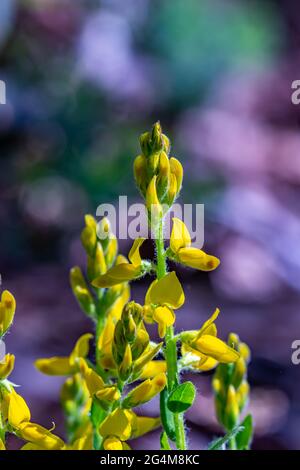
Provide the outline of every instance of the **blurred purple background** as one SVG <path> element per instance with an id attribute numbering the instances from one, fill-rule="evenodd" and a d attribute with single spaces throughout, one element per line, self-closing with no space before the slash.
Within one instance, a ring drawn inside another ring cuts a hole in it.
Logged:
<path id="1" fill-rule="evenodd" d="M 132 202 L 140 200 L 132 181 L 132 160 L 139 151 L 137 137 L 159 119 L 173 143 L 172 153 L 184 163 L 185 175 L 181 201 L 205 204 L 206 218 L 205 248 L 221 258 L 221 267 L 210 275 L 179 269 L 179 275 L 185 286 L 187 302 L 178 315 L 178 328 L 197 328 L 218 305 L 222 311 L 218 324 L 223 339 L 232 329 L 251 346 L 253 357 L 249 372 L 252 389 L 251 409 L 256 421 L 255 449 L 300 449 L 300 367 L 291 363 L 291 343 L 300 337 L 300 136 L 299 131 L 300 107 L 291 103 L 291 83 L 300 78 L 300 39 L 299 2 L 295 0 L 230 0 L 171 0 L 81 0 L 0 0 L 0 79 L 7 83 L 7 105 L 0 105 L 1 170 L 0 175 L 0 263 L 3 287 L 11 290 L 17 298 L 18 307 L 14 326 L 7 340 L 8 349 L 18 357 L 13 378 L 30 404 L 34 419 L 48 427 L 55 420 L 58 434 L 63 435 L 63 418 L 59 405 L 60 379 L 43 376 L 33 368 L 35 358 L 68 353 L 79 335 L 92 327 L 81 313 L 69 289 L 67 272 L 76 263 L 85 264 L 79 238 L 84 212 L 94 213 L 99 203 L 116 201 L 119 194 L 126 194 Z M 214 417 L 210 388 L 210 374 L 193 376 L 199 395 L 188 416 L 191 449 L 201 449 L 220 431 Z M 158 432 L 133 443 L 133 448 L 158 448 Z M 148 279 L 133 286 L 133 296 L 142 302 Z M 159 410 L 157 404 L 145 406 L 145 413 L 154 414 Z M 121 247 L 126 254 L 131 242 L 122 242 Z"/>

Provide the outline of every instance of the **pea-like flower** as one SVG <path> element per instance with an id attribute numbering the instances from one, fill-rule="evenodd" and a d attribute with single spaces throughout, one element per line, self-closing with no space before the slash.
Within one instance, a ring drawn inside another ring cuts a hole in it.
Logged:
<path id="1" fill-rule="evenodd" d="M 126 441 L 132 439 L 139 437 L 151 431 L 160 425 L 160 419 L 158 418 L 142 417 L 138 416 L 131 410 L 117 408 L 100 424 L 99 431 L 103 439 L 103 448 L 106 450 L 121 450 L 130 449 Z"/>
<path id="2" fill-rule="evenodd" d="M 223 341 L 217 338 L 217 328 L 214 322 L 217 318 L 221 310 L 217 309 L 212 315 L 203 325 L 199 331 L 188 331 L 181 334 L 183 361 L 183 363 L 189 361 L 192 368 L 204 371 L 212 369 L 219 363 L 232 363 L 237 361 L 241 355 L 238 352 Z M 187 359 L 186 361 L 184 355 L 188 355 Z"/>
<path id="3" fill-rule="evenodd" d="M 158 326 L 158 331 L 161 338 L 165 336 L 167 327 L 173 325 L 176 319 L 174 309 L 179 309 L 183 304 L 185 300 L 184 292 L 175 272 L 174 271 L 167 274 L 159 280 L 153 281 L 148 290 L 145 298 L 144 315 L 145 321 L 149 323 L 157 322 Z"/>
<path id="4" fill-rule="evenodd" d="M 124 257 L 118 258 L 116 264 L 111 268 L 104 274 L 100 276 L 93 280 L 92 284 L 94 287 L 103 288 L 111 287 L 118 284 L 132 280 L 139 277 L 143 275 L 145 271 L 144 263 L 141 258 L 139 250 L 141 246 L 145 239 L 143 238 L 137 238 L 134 242 L 128 256 L 130 263 Z"/>
<path id="5" fill-rule="evenodd" d="M 203 271 L 211 271 L 216 269 L 220 263 L 219 259 L 211 255 L 206 254 L 204 251 L 191 246 L 191 239 L 190 234 L 185 224 L 179 218 L 173 218 L 173 224 L 170 242 L 170 246 L 169 250 L 171 258 L 189 267 Z"/>

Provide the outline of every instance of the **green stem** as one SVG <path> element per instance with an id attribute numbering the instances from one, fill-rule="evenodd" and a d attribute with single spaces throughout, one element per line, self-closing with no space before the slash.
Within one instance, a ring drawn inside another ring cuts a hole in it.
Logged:
<path id="1" fill-rule="evenodd" d="M 233 438 L 230 438 L 229 442 L 229 446 L 230 450 L 237 450 L 236 440 L 235 437 L 231 437 Z"/>
<path id="2" fill-rule="evenodd" d="M 176 340 L 174 337 L 174 330 L 173 325 L 167 328 L 165 339 L 165 356 L 167 367 L 168 390 L 169 394 L 173 389 L 179 383 L 177 363 L 177 349 Z M 163 226 L 163 219 L 161 219 L 158 225 L 155 236 L 156 244 L 157 275 L 157 279 L 160 279 L 165 276 L 167 272 L 165 251 L 164 247 Z M 181 450 L 186 450 L 186 442 L 184 424 L 184 417 L 182 413 L 174 413 L 174 420 L 176 435 L 176 447 Z"/>

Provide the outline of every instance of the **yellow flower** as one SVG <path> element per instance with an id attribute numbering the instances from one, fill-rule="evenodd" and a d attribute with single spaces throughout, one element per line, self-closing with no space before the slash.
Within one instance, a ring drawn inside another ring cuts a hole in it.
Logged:
<path id="1" fill-rule="evenodd" d="M 143 238 L 137 238 L 134 242 L 128 256 L 130 263 L 124 261 L 124 257 L 122 262 L 118 263 L 110 269 L 104 274 L 100 276 L 93 280 L 92 285 L 99 288 L 105 288 L 109 287 L 125 282 L 132 280 L 142 275 L 142 260 L 139 251 L 140 248 L 145 239 Z"/>
<path id="2" fill-rule="evenodd" d="M 7 416 L 9 424 L 14 428 L 18 429 L 21 423 L 30 421 L 31 416 L 30 411 L 24 399 L 13 389 L 9 393 L 5 394 L 5 401 L 7 402 L 8 410 L 8 416 Z"/>
<path id="3" fill-rule="evenodd" d="M 148 433 L 160 426 L 161 422 L 159 417 L 155 418 L 150 417 L 136 416 L 136 418 L 134 422 L 135 425 L 132 434 L 131 438 L 137 438 L 143 436 L 143 435 Z"/>
<path id="4" fill-rule="evenodd" d="M 78 371 L 78 360 L 87 356 L 89 349 L 89 342 L 93 335 L 91 334 L 83 334 L 77 341 L 74 348 L 69 357 L 55 357 L 44 359 L 38 359 L 35 363 L 36 368 L 41 372 L 48 375 L 72 375 Z"/>
<path id="5" fill-rule="evenodd" d="M 29 422 L 24 422 L 19 425 L 18 432 L 21 438 L 43 449 L 48 450 L 62 450 L 65 446 L 64 442 L 59 437 L 55 435 L 49 430 L 37 424 Z"/>
<path id="6" fill-rule="evenodd" d="M 167 381 L 165 373 L 160 373 L 152 379 L 147 379 L 132 390 L 129 393 L 123 402 L 123 408 L 133 408 L 149 401 L 155 396 L 159 393 L 165 388 Z"/>
<path id="7" fill-rule="evenodd" d="M 0 336 L 2 336 L 8 329 L 11 325 L 13 321 L 14 316 L 16 307 L 16 302 L 14 296 L 8 291 L 6 290 L 2 292 L 0 304 Z"/>
<path id="8" fill-rule="evenodd" d="M 99 432 L 104 439 L 109 436 L 116 436 L 119 440 L 124 441 L 128 440 L 131 436 L 133 423 L 135 416 L 133 412 L 128 410 L 117 408 L 108 416 L 105 419 L 101 424 L 99 428 Z"/>
<path id="9" fill-rule="evenodd" d="M 170 242 L 170 248 L 172 252 L 174 259 L 179 262 L 183 264 L 192 268 L 204 271 L 211 271 L 217 268 L 220 264 L 220 260 L 213 256 L 207 254 L 203 251 L 197 248 L 191 246 L 191 238 L 187 228 L 185 224 L 181 220 L 177 218 L 173 218 L 173 225 Z"/>
<path id="10" fill-rule="evenodd" d="M 116 437 L 112 436 L 110 436 L 106 438 L 103 444 L 104 451 L 105 450 L 111 451 L 114 450 L 123 450 L 123 444 L 121 440 Z"/>
<path id="11" fill-rule="evenodd" d="M 146 193 L 146 206 L 148 210 L 151 215 L 151 219 L 155 221 L 162 215 L 162 207 L 159 201 L 157 193 L 156 184 L 157 177 L 155 174 L 151 180 L 148 186 Z"/>
<path id="12" fill-rule="evenodd" d="M 0 363 L 0 380 L 4 380 L 5 379 L 10 375 L 14 367 L 15 360 L 15 356 L 10 354 L 7 354 L 4 359 L 4 361 Z"/>
<path id="13" fill-rule="evenodd" d="M 217 338 L 217 329 L 214 322 L 220 313 L 219 309 L 216 309 L 212 316 L 207 320 L 198 332 L 186 332 L 181 335 L 183 357 L 186 354 L 192 354 L 194 357 L 192 361 L 192 367 L 201 370 L 209 370 L 217 365 L 218 362 L 223 363 L 229 363 L 236 362 L 240 356 L 238 352 L 233 349 L 224 342 Z"/>
<path id="14" fill-rule="evenodd" d="M 2 450 L 6 450 L 5 445 L 0 437 L 0 452 Z"/>
<path id="15" fill-rule="evenodd" d="M 150 378 L 152 378 L 158 374 L 164 372 L 166 372 L 166 361 L 161 360 L 158 360 L 154 361 L 149 361 L 143 369 L 141 375 L 140 373 L 139 379 L 142 380 Z"/>
<path id="16" fill-rule="evenodd" d="M 145 321 L 150 323 L 155 322 L 158 324 L 158 329 L 159 335 L 162 339 L 165 335 L 167 327 L 174 324 L 176 318 L 173 309 L 177 309 L 181 307 L 185 300 L 184 292 L 175 272 L 174 271 L 167 274 L 159 280 L 155 280 L 150 286 L 147 292 L 145 299 L 144 315 Z"/>
<path id="17" fill-rule="evenodd" d="M 81 373 L 86 383 L 87 389 L 92 397 L 95 393 L 104 388 L 105 384 L 103 380 L 92 368 L 88 367 L 88 366 L 83 358 L 82 357 L 79 361 Z"/>
<path id="18" fill-rule="evenodd" d="M 97 348 L 99 352 L 99 365 L 104 369 L 115 369 L 116 367 L 113 357 L 112 350 L 112 345 L 114 337 L 115 326 L 114 321 L 112 316 L 109 316 L 106 321 L 104 328 L 99 336 Z"/>
<path id="19" fill-rule="evenodd" d="M 130 448 L 125 441 L 139 437 L 151 431 L 160 425 L 160 418 L 141 417 L 136 415 L 133 411 L 117 408 L 104 420 L 100 426 L 99 431 L 104 440 L 103 446 L 105 450 L 126 450 Z M 120 442 L 123 444 L 121 449 Z"/>

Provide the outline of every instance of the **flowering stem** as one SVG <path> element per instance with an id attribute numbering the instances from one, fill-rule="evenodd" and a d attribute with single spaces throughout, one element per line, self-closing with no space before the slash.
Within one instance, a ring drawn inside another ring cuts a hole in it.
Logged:
<path id="1" fill-rule="evenodd" d="M 167 366 L 168 392 L 170 393 L 179 381 L 177 363 L 177 349 L 176 340 L 174 337 L 174 329 L 172 325 L 167 328 L 165 339 L 165 357 Z M 158 280 L 165 276 L 167 272 L 165 251 L 164 247 L 163 224 L 163 218 L 161 218 L 158 225 L 155 236 L 156 246 L 157 276 Z M 186 443 L 183 414 L 173 413 L 176 436 L 176 447 L 181 450 L 186 450 Z"/>

